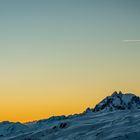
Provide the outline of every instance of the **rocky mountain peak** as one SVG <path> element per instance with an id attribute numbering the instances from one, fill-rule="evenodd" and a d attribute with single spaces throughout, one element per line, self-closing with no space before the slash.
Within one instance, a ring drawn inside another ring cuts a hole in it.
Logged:
<path id="1" fill-rule="evenodd" d="M 131 93 L 125 93 L 125 94 L 120 91 L 118 94 L 115 90 L 111 96 L 108 96 L 104 99 L 98 104 L 97 104 L 93 110 L 95 112 L 103 110 L 110 111 L 116 110 L 135 109 L 140 109 L 140 98 L 137 96 Z"/>

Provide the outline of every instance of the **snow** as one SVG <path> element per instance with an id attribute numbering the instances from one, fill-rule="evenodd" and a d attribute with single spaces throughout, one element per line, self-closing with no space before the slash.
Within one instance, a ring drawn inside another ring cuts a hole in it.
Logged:
<path id="1" fill-rule="evenodd" d="M 133 94 L 127 93 L 128 94 L 123 94 L 122 96 L 122 100 L 126 103 L 124 104 L 128 104 L 134 96 Z"/>
<path id="2" fill-rule="evenodd" d="M 97 103 L 96 107 L 92 110 L 96 112 L 99 111 L 103 110 L 106 111 L 119 110 L 132 109 L 139 109 L 140 107 L 140 98 L 136 96 L 135 95 L 130 93 L 122 94 L 122 92 L 116 93 L 118 92 L 114 92 L 111 96 L 109 96 L 104 99 L 98 104 Z"/>
<path id="3" fill-rule="evenodd" d="M 139 98 L 133 94 L 118 94 L 116 93 L 109 96 L 102 101 L 96 106 L 101 107 L 100 110 L 96 111 L 93 109 L 88 108 L 84 113 L 68 116 L 69 117 L 64 116 L 60 116 L 52 117 L 48 119 L 41 120 L 24 124 L 19 123 L 5 122 L 1 122 L 0 125 L 0 140 L 115 140 L 139 140 L 140 136 L 140 110 L 136 107 L 139 106 Z M 113 105 L 117 106 L 121 105 L 126 107 L 126 108 L 122 110 L 118 109 L 116 111 L 116 107 L 115 109 L 110 111 L 106 109 L 111 109 L 109 108 L 114 106 Z M 102 107 L 107 101 L 108 103 L 105 110 L 101 110 Z M 132 103 L 133 104 L 133 108 L 129 109 L 128 110 L 127 105 Z M 12 127 L 12 132 L 11 129 L 11 125 Z"/>
<path id="4" fill-rule="evenodd" d="M 85 115 L 74 118 L 61 121 L 57 121 L 55 124 L 47 126 L 42 129 L 35 130 L 32 132 L 27 133 L 16 136 L 10 138 L 10 137 L 4 140 L 55 140 L 105 140 L 126 140 L 124 139 L 131 140 L 137 140 L 140 136 L 140 129 L 139 131 L 140 125 L 140 110 L 130 111 L 132 110 L 124 110 L 122 111 L 103 112 L 99 112 L 91 114 L 85 114 Z M 62 123 L 67 125 L 64 128 L 60 127 Z"/>

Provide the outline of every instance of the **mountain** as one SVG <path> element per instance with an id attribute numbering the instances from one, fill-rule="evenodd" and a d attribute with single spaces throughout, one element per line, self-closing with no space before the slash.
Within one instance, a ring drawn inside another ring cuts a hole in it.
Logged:
<path id="1" fill-rule="evenodd" d="M 112 95 L 107 97 L 100 102 L 100 103 L 96 105 L 94 109 L 92 109 L 90 110 L 94 112 L 103 111 L 108 111 L 121 110 L 125 110 L 140 109 L 140 98 L 137 96 L 131 93 L 129 93 L 123 94 L 121 91 L 118 93 L 115 91 Z M 90 111 L 89 109 L 86 111 Z"/>
<path id="2" fill-rule="evenodd" d="M 109 96 L 104 99 L 92 109 L 89 108 L 81 114 L 77 114 L 68 116 L 54 116 L 47 119 L 32 122 L 23 124 L 22 123 L 4 122 L 0 122 L 0 140 L 139 140 L 140 136 L 140 98 L 134 94 L 128 93 L 124 94 L 121 92 L 115 92 L 110 96 Z"/>
<path id="3" fill-rule="evenodd" d="M 28 126 L 18 122 L 14 123 L 14 122 L 3 121 L 5 122 L 0 122 L 0 138 L 8 136 L 17 135 L 18 134 L 25 133 L 27 130 L 28 128 L 29 130 Z"/>
<path id="4" fill-rule="evenodd" d="M 140 97 L 136 96 L 135 94 L 129 93 L 124 94 L 120 91 L 118 94 L 116 91 L 110 96 L 108 96 L 95 106 L 95 108 L 87 108 L 85 112 L 84 113 L 96 112 L 107 111 L 127 110 L 131 110 L 140 109 Z"/>

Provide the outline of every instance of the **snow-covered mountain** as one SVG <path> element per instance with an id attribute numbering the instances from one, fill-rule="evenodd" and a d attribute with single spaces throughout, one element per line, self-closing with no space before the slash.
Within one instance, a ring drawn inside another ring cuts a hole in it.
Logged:
<path id="1" fill-rule="evenodd" d="M 23 133 L 24 133 L 28 130 L 26 129 L 29 129 L 27 125 L 17 122 L 17 123 L 5 121 L 4 122 L 0 122 L 0 139 L 3 137 L 12 136 L 13 135 L 17 135 Z"/>
<path id="2" fill-rule="evenodd" d="M 104 99 L 92 109 L 88 108 L 87 110 L 80 114 L 73 115 L 67 116 L 57 116 L 51 117 L 47 119 L 36 121 L 24 124 L 21 123 L 3 122 L 0 123 L 0 140 L 140 140 L 140 134 L 140 99 L 139 97 L 129 93 L 126 94 L 114 92 L 111 96 L 109 96 Z"/>
<path id="3" fill-rule="evenodd" d="M 131 93 L 123 94 L 121 91 L 118 93 L 115 91 L 112 95 L 107 97 L 100 102 L 100 103 L 96 105 L 94 109 L 91 109 L 93 112 L 104 111 L 122 110 L 140 109 L 140 98 L 137 96 Z"/>

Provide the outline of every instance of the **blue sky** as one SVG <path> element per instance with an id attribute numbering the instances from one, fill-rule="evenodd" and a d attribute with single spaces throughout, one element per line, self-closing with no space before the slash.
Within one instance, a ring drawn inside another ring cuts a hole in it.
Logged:
<path id="1" fill-rule="evenodd" d="M 134 0 L 72 0 L 0 0 L 0 66 L 1 64 L 0 75 L 1 79 L 0 82 L 1 106 L 2 114 L 1 121 L 5 118 L 11 120 L 30 120 L 52 115 L 58 115 L 62 112 L 69 113 L 81 111 L 88 106 L 93 106 L 102 98 L 115 90 L 134 92 L 140 95 L 140 91 L 139 87 L 140 81 L 140 67 L 139 63 L 140 57 L 140 40 L 140 27 L 140 0 Z M 27 99 L 26 103 L 27 105 L 24 109 L 24 113 L 31 112 L 30 116 L 23 117 L 20 111 L 25 103 L 22 99 Z M 6 107 L 13 112 L 8 114 L 3 106 L 6 105 L 7 97 L 9 103 Z M 38 101 L 39 103 L 36 111 L 31 109 Z M 43 107 L 49 113 L 43 114 L 44 110 L 40 111 L 39 108 Z M 59 103 L 62 98 L 66 102 Z M 15 103 L 19 103 L 19 107 L 16 107 Z M 14 117 L 17 112 L 19 117 Z M 71 110 L 67 110 L 68 106 Z M 40 113 L 40 116 L 35 115 Z"/>

